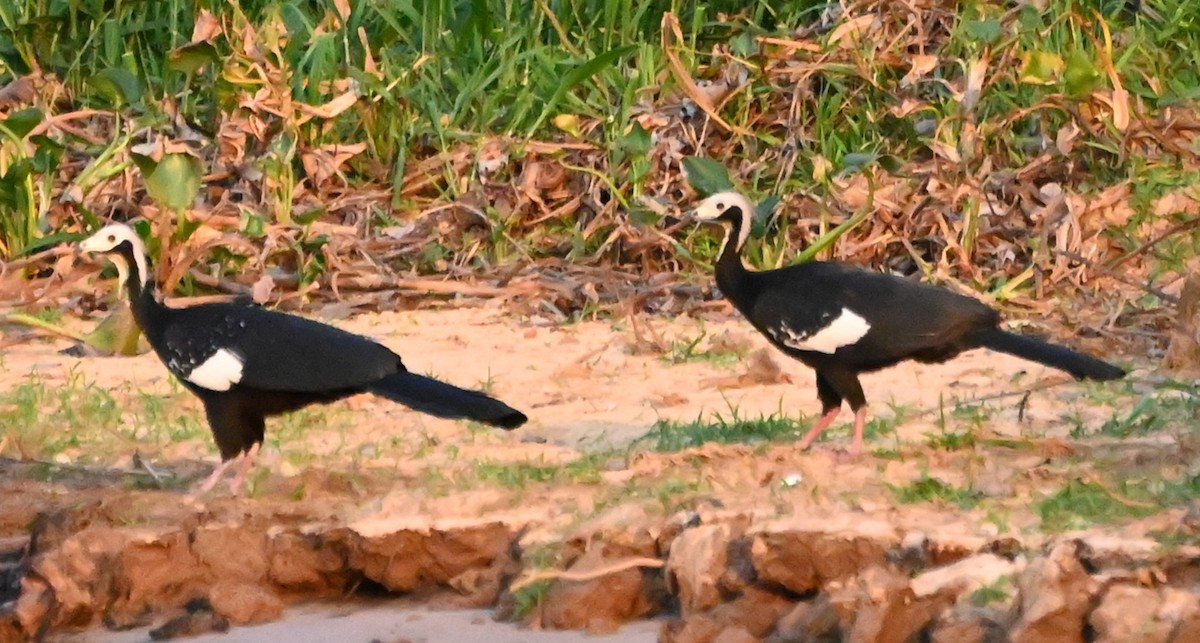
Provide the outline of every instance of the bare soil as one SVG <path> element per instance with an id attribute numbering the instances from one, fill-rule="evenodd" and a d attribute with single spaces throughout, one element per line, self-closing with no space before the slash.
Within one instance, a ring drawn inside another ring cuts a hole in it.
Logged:
<path id="1" fill-rule="evenodd" d="M 482 387 L 531 416 L 530 424 L 509 434 L 431 418 L 367 396 L 268 425 L 268 440 L 250 498 L 185 498 L 186 485 L 206 474 L 217 457 L 207 432 L 177 441 L 114 440 L 30 459 L 9 440 L 0 458 L 0 551 L 8 557 L 7 628 L 0 637 L 74 632 L 72 640 L 124 640 L 98 630 L 156 627 L 182 617 L 230 627 L 280 620 L 303 632 L 311 627 L 294 607 L 310 601 L 405 596 L 405 606 L 487 609 L 530 626 L 612 632 L 623 622 L 667 614 L 663 640 L 766 639 L 788 622 L 814 628 L 820 619 L 792 613 L 816 597 L 833 597 L 841 633 L 862 630 L 863 602 L 888 596 L 894 580 L 912 595 L 937 597 L 926 617 L 882 611 L 880 618 L 945 624 L 964 596 L 998 579 L 1018 577 L 1067 539 L 1087 543 L 1091 563 L 1159 565 L 1184 554 L 1146 538 L 1184 523 L 1184 507 L 1049 535 L 1034 502 L 1080 480 L 1111 488 L 1111 474 L 1137 476 L 1185 471 L 1189 465 L 1185 424 L 1124 441 L 1071 437 L 1128 411 L 1143 385 L 1124 385 L 1116 395 L 1007 356 L 977 350 L 945 365 L 907 364 L 862 378 L 882 430 L 868 444 L 879 452 L 851 461 L 835 449 L 845 441 L 849 412 L 817 449 L 804 454 L 785 441 L 701 446 L 661 454 L 639 441 L 657 421 L 769 416 L 812 417 L 818 410 L 811 371 L 769 351 L 765 342 L 726 309 L 681 319 L 644 318 L 554 325 L 487 307 L 363 315 L 335 323 L 381 340 L 403 356 L 408 367 L 469 387 Z M 76 358 L 60 354 L 67 342 L 35 340 L 6 348 L 0 390 L 11 390 L 35 376 L 51 390 L 87 382 L 112 392 L 132 424 L 145 393 L 164 397 L 172 412 L 199 416 L 199 404 L 170 383 L 157 358 Z M 900 579 L 986 554 L 1004 562 L 991 579 L 956 582 L 950 598 L 939 583 L 927 595 L 892 577 L 871 581 L 874 568 L 901 570 Z M 901 493 L 931 479 L 945 489 L 966 489 L 969 503 L 936 497 L 901 503 Z M 721 616 L 721 605 L 750 601 L 763 611 L 757 625 Z M 1031 618 L 1019 592 L 1004 603 L 1010 629 Z M 132 460 L 134 452 L 167 482 L 161 489 Z M 969 444 L 930 441 L 947 434 L 973 436 Z M 919 564 L 904 568 L 904 552 L 920 551 Z M 421 640 L 418 626 L 395 640 Z M 846 599 L 855 581 L 867 589 Z M 1102 354 L 1103 344 L 1075 343 Z"/>

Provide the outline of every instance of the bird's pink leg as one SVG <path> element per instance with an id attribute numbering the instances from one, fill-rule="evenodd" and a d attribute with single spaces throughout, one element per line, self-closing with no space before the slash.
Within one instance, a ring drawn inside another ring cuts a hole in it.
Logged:
<path id="1" fill-rule="evenodd" d="M 250 449 L 241 455 L 240 462 L 237 473 L 230 483 L 230 491 L 235 496 L 239 496 L 246 477 L 253 466 L 260 449 L 261 443 L 255 443 Z"/>
<path id="2" fill-rule="evenodd" d="M 822 432 L 832 424 L 839 414 L 841 409 L 840 406 L 828 410 L 814 425 L 807 434 L 803 437 L 798 446 L 800 450 L 807 450 L 815 440 L 820 436 Z"/>
<path id="3" fill-rule="evenodd" d="M 856 458 L 862 455 L 863 451 L 863 436 L 868 413 L 868 408 L 862 405 L 855 413 L 854 434 L 849 451 L 850 456 Z"/>
<path id="4" fill-rule="evenodd" d="M 199 496 L 204 494 L 211 490 L 220 480 L 229 467 L 242 456 L 238 456 L 221 462 L 207 479 L 193 490 L 189 495 L 193 497 Z"/>

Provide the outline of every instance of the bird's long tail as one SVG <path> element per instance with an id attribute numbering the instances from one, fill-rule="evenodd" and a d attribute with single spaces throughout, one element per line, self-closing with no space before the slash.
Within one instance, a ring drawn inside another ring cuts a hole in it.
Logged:
<path id="1" fill-rule="evenodd" d="M 509 430 L 519 427 L 528 420 L 526 415 L 480 391 L 468 390 L 425 376 L 409 372 L 402 372 L 387 376 L 367 388 L 369 392 L 402 404 L 412 409 L 439 417 L 451 419 L 468 419 Z"/>
<path id="2" fill-rule="evenodd" d="M 1125 371 L 1119 367 L 1099 359 L 1062 346 L 995 328 L 990 328 L 976 333 L 971 337 L 981 346 L 1065 371 L 1079 379 L 1089 379 L 1103 381 L 1117 379 L 1125 375 Z"/>

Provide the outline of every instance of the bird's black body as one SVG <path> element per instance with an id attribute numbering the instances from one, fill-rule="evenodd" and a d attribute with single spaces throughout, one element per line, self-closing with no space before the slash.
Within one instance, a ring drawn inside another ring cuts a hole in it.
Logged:
<path id="1" fill-rule="evenodd" d="M 844 400 L 857 412 L 867 404 L 857 375 L 885 368 L 906 360 L 933 363 L 946 361 L 969 349 L 985 347 L 1061 369 L 1078 378 L 1105 380 L 1120 378 L 1125 371 L 1106 362 L 1066 348 L 1002 330 L 998 313 L 978 300 L 904 278 L 869 271 L 837 262 L 812 262 L 769 271 L 749 272 L 739 255 L 748 222 L 745 198 L 731 192 L 707 199 L 707 220 L 720 223 L 730 230 L 715 267 L 717 286 L 734 307 L 781 351 L 815 369 L 818 394 L 827 418 L 816 433 L 830 422 Z"/>
<path id="2" fill-rule="evenodd" d="M 242 303 L 211 303 L 182 308 L 167 307 L 156 299 L 154 283 L 141 274 L 146 265 L 131 241 L 120 241 L 107 251 L 123 269 L 135 319 L 161 361 L 201 400 L 224 462 L 262 443 L 266 417 L 369 392 L 439 417 L 472 419 L 509 430 L 526 422 L 526 415 L 481 392 L 467 390 L 407 371 L 399 356 L 376 341 L 311 320 Z"/>

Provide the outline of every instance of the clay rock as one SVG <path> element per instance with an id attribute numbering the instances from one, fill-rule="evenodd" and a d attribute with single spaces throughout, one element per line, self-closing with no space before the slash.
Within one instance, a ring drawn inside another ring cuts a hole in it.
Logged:
<path id="1" fill-rule="evenodd" d="M 269 563 L 267 553 L 267 541 L 265 533 L 247 524 L 235 526 L 202 526 L 195 529 L 192 535 L 192 549 L 200 564 L 207 568 L 212 577 L 227 580 L 239 580 L 250 583 L 258 583 L 267 578 Z"/>
<path id="2" fill-rule="evenodd" d="M 869 521 L 861 521 L 842 529 L 831 529 L 815 523 L 809 528 L 781 531 L 765 531 L 755 535 L 751 547 L 751 556 L 759 582 L 778 585 L 795 594 L 807 594 L 819 589 L 830 581 L 854 577 L 866 568 L 885 564 L 887 552 L 899 544 L 899 537 L 890 525 Z"/>
<path id="3" fill-rule="evenodd" d="M 197 636 L 214 632 L 227 632 L 230 625 L 228 619 L 215 613 L 209 599 L 199 598 L 188 601 L 181 613 L 167 618 L 163 624 L 149 631 L 150 638 L 155 641 Z"/>
<path id="4" fill-rule="evenodd" d="M 667 565 L 667 588 L 678 596 L 684 617 L 690 614 L 711 609 L 723 600 L 718 587 L 718 582 L 726 570 L 731 536 L 728 523 L 695 527 L 684 531 L 671 544 Z"/>
<path id="5" fill-rule="evenodd" d="M 678 619 L 666 624 L 660 634 L 660 643 L 713 643 L 721 636 L 738 637 L 743 632 L 749 634 L 755 640 L 760 640 L 771 634 L 779 620 L 793 609 L 793 602 L 779 595 L 754 587 L 749 587 L 744 593 L 732 601 L 719 604 L 711 610 L 682 619 Z"/>
<path id="6" fill-rule="evenodd" d="M 629 568 L 580 581 L 559 581 L 550 588 L 539 606 L 539 617 L 542 626 L 559 629 L 585 629 L 593 633 L 605 633 L 614 631 L 627 621 L 656 613 L 660 607 L 651 597 L 645 573 L 639 568 Z M 614 566 L 619 560 L 606 558 L 600 547 L 587 552 L 573 563 L 568 572 L 584 574 Z"/>
<path id="7" fill-rule="evenodd" d="M 110 626 L 119 628 L 137 623 L 148 613 L 156 613 L 181 605 L 193 597 L 203 595 L 211 578 L 189 546 L 189 533 L 182 531 L 133 535 L 119 554 L 117 571 L 112 588 L 112 601 L 104 617 Z"/>
<path id="8" fill-rule="evenodd" d="M 988 608 L 977 608 L 968 604 L 951 609 L 940 618 L 930 632 L 929 643 L 1005 643 L 1007 639 L 1002 614 Z"/>
<path id="9" fill-rule="evenodd" d="M 1091 614 L 1089 618 L 1097 643 L 1115 643 L 1129 641 L 1138 641 L 1142 643 L 1181 643 L 1200 640 L 1200 598 L 1192 593 L 1170 588 L 1158 590 L 1140 586 L 1119 584 L 1111 587 L 1104 595 L 1099 605 Z"/>
<path id="10" fill-rule="evenodd" d="M 283 603 L 274 593 L 259 585 L 235 581 L 222 580 L 213 585 L 207 594 L 214 613 L 236 625 L 249 625 L 277 620 L 282 617 Z"/>
<path id="11" fill-rule="evenodd" d="M 776 623 L 775 631 L 766 639 L 766 643 L 840 643 L 843 639 L 839 615 L 827 596 L 822 595 L 813 600 L 799 603 Z"/>
<path id="12" fill-rule="evenodd" d="M 53 612 L 40 613 L 39 618 L 52 618 L 51 626 L 85 626 L 91 623 L 97 610 L 109 600 L 109 592 L 118 566 L 117 562 L 126 539 L 119 531 L 105 527 L 92 527 L 63 538 L 55 548 L 37 555 L 32 566 L 33 571 L 44 583 L 39 581 L 42 591 L 49 591 L 49 599 L 56 604 Z M 31 622 L 21 623 L 31 632 L 47 624 Z M 24 603 L 30 588 L 23 586 L 19 603 Z M 42 599 L 38 598 L 42 592 L 34 592 L 29 599 L 35 605 Z M 24 618 L 32 618 L 32 612 L 22 612 Z"/>
<path id="13" fill-rule="evenodd" d="M 873 567 L 839 587 L 831 585 L 831 601 L 840 614 L 843 628 L 849 631 L 846 640 L 855 643 L 902 643 L 912 640 L 954 602 L 957 592 L 946 590 L 920 596 L 914 591 L 908 578 L 894 571 L 881 567 Z"/>
<path id="14" fill-rule="evenodd" d="M 294 532 L 282 532 L 271 538 L 269 542 L 268 578 L 282 589 L 313 595 L 337 595 L 342 593 L 347 585 L 346 568 L 346 553 L 340 543 L 328 542 L 318 536 L 312 536 Z"/>
<path id="15" fill-rule="evenodd" d="M 1098 584 L 1084 568 L 1078 557 L 1079 543 L 1065 542 L 1056 546 L 1046 555 L 1031 561 L 1017 579 L 1018 594 L 1011 616 L 1010 640 L 1014 643 L 1082 643 L 1085 618 L 1092 595 L 1096 592 Z"/>
<path id="16" fill-rule="evenodd" d="M 724 629 L 713 639 L 712 643 L 757 643 L 761 640 L 751 634 L 743 628 L 735 626 Z"/>
<path id="17" fill-rule="evenodd" d="M 515 537 L 509 527 L 500 522 L 442 530 L 436 529 L 428 531 L 409 529 L 367 537 L 360 537 L 356 543 L 350 545 L 349 566 L 391 591 L 408 592 L 424 587 L 444 585 L 451 579 L 470 569 L 490 567 L 498 557 L 506 556 Z"/>
<path id="18" fill-rule="evenodd" d="M 960 595 L 980 589 L 1015 573 L 1020 569 L 1019 563 L 991 554 L 981 554 L 962 559 L 955 563 L 927 571 L 914 578 L 910 584 L 913 591 L 919 598 L 947 592 L 955 601 Z"/>

